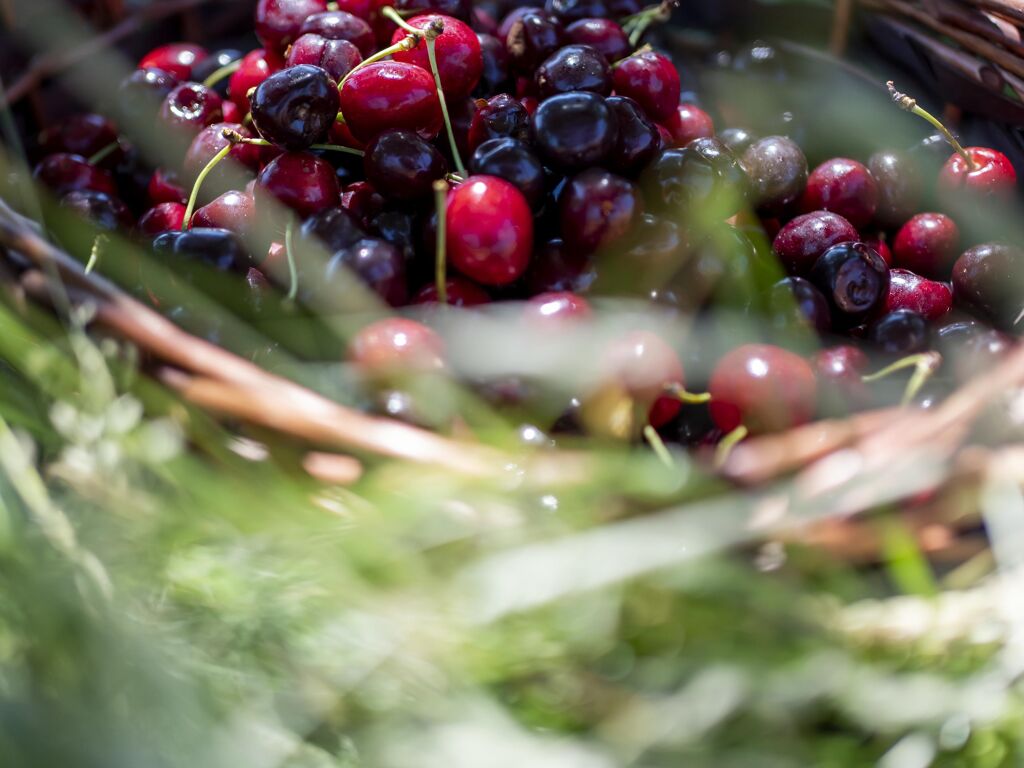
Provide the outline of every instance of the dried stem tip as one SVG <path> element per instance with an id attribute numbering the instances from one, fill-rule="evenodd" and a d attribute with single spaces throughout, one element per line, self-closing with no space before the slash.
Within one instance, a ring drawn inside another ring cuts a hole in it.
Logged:
<path id="1" fill-rule="evenodd" d="M 887 88 L 892 99 L 898 106 L 906 111 L 911 112 L 917 107 L 917 101 L 896 89 L 894 85 L 894 81 L 887 81 Z"/>

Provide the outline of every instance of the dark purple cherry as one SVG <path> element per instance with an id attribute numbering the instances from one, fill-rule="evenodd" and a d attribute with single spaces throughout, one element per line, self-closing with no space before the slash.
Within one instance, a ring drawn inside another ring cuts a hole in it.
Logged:
<path id="1" fill-rule="evenodd" d="M 466 23 L 471 22 L 473 5 L 472 0 L 395 0 L 392 5 L 402 14 L 403 18 L 409 18 L 429 12 L 452 17 Z"/>
<path id="2" fill-rule="evenodd" d="M 954 298 L 957 304 L 978 313 L 983 317 L 1006 329 L 1017 327 L 1024 305 L 1020 283 L 1024 270 L 1024 251 L 1015 246 L 1003 243 L 993 242 L 976 246 L 963 253 L 954 265 L 952 276 Z"/>
<path id="3" fill-rule="evenodd" d="M 870 326 L 869 338 L 885 354 L 896 356 L 904 356 L 924 351 L 928 348 L 930 339 L 928 322 L 923 316 L 910 310 L 900 309 L 885 315 Z"/>
<path id="4" fill-rule="evenodd" d="M 731 150 L 740 158 L 746 151 L 758 138 L 753 132 L 745 128 L 737 127 L 723 129 L 718 134 L 718 138 Z"/>
<path id="5" fill-rule="evenodd" d="M 611 68 L 604 56 L 596 49 L 587 45 L 569 45 L 561 48 L 545 59 L 535 72 L 534 78 L 539 98 L 544 99 L 557 94 L 575 91 L 588 91 L 606 96 L 610 94 L 612 82 Z"/>
<path id="6" fill-rule="evenodd" d="M 46 157 L 34 168 L 33 175 L 36 180 L 47 187 L 57 195 L 62 196 L 69 192 L 79 190 L 91 190 L 104 193 L 112 196 L 116 195 L 116 187 L 112 177 L 107 171 L 92 164 L 82 156 L 65 153 L 57 153 Z"/>
<path id="7" fill-rule="evenodd" d="M 673 148 L 662 151 L 645 170 L 641 178 L 646 198 L 654 211 L 678 222 L 683 221 L 697 212 L 707 220 L 728 218 L 736 213 L 742 205 L 746 195 L 747 178 L 736 159 L 724 144 L 713 138 L 696 139 L 684 148 Z"/>
<path id="8" fill-rule="evenodd" d="M 596 268 L 590 255 L 568 247 L 561 239 L 555 239 L 547 242 L 538 249 L 531 260 L 530 267 L 525 278 L 526 285 L 531 294 L 560 291 L 570 291 L 578 294 L 586 293 L 597 278 Z"/>
<path id="9" fill-rule="evenodd" d="M 512 69 L 525 75 L 531 75 L 543 61 L 563 45 L 567 38 L 561 23 L 551 16 L 541 11 L 526 11 L 512 25 L 507 34 L 506 47 Z"/>
<path id="10" fill-rule="evenodd" d="M 623 96 L 614 96 L 607 99 L 606 104 L 613 112 L 618 129 L 617 140 L 606 162 L 613 171 L 632 178 L 645 168 L 661 149 L 661 141 L 658 129 L 634 100 Z"/>
<path id="11" fill-rule="evenodd" d="M 330 40 L 341 40 L 350 42 L 358 49 L 362 57 L 367 57 L 371 55 L 377 50 L 373 32 L 368 23 L 354 14 L 341 10 L 311 14 L 305 19 L 299 30 L 299 36 L 309 33 L 315 34 Z"/>
<path id="12" fill-rule="evenodd" d="M 893 151 L 879 151 L 872 155 L 867 166 L 871 175 L 877 183 L 878 193 L 878 202 L 875 216 L 878 223 L 887 228 L 893 228 L 900 225 L 920 210 L 921 196 L 920 180 L 916 165 L 907 155 Z"/>
<path id="13" fill-rule="evenodd" d="M 795 320 L 806 325 L 820 333 L 827 333 L 832 328 L 829 305 L 823 294 L 811 282 L 799 277 L 787 277 L 775 284 L 772 289 L 770 305 L 773 323 L 782 330 L 789 330 L 793 328 Z"/>
<path id="14" fill-rule="evenodd" d="M 480 79 L 475 90 L 474 94 L 485 98 L 491 94 L 508 90 L 511 86 L 509 72 L 509 59 L 507 50 L 503 41 L 493 35 L 478 33 L 478 39 L 480 43 L 483 63 Z"/>
<path id="15" fill-rule="evenodd" d="M 530 134 L 530 116 L 520 101 L 508 94 L 499 94 L 490 98 L 477 109 L 473 116 L 469 131 L 468 141 L 470 149 L 474 150 L 482 143 L 491 139 L 504 138 L 513 138 L 528 142 Z"/>
<path id="16" fill-rule="evenodd" d="M 642 199 L 636 186 L 626 179 L 600 169 L 589 169 L 571 178 L 562 192 L 559 201 L 559 214 L 563 239 L 569 247 L 586 252 L 592 252 L 612 244 L 627 235 L 642 212 Z"/>
<path id="17" fill-rule="evenodd" d="M 192 67 L 192 74 L 190 79 L 197 82 L 204 82 L 209 77 L 222 68 L 239 60 L 244 56 L 244 52 L 234 48 L 226 48 L 218 50 L 202 59 Z M 225 77 L 212 86 L 223 99 L 227 99 L 229 78 Z"/>
<path id="18" fill-rule="evenodd" d="M 355 44 L 347 40 L 332 39 L 313 33 L 304 33 L 289 49 L 286 64 L 289 68 L 301 65 L 309 65 L 323 69 L 334 82 L 339 82 L 362 61 L 362 56 Z"/>
<path id="19" fill-rule="evenodd" d="M 545 9 L 548 13 L 565 23 L 587 18 L 605 17 L 609 15 L 608 8 L 604 0 L 545 0 Z"/>
<path id="20" fill-rule="evenodd" d="M 890 279 L 888 267 L 878 253 L 862 242 L 848 242 L 833 246 L 820 257 L 809 273 L 809 279 L 826 297 L 832 310 L 834 325 L 845 328 L 852 327 L 875 313 L 884 305 L 888 295 Z"/>
<path id="21" fill-rule="evenodd" d="M 366 234 L 353 215 L 343 208 L 333 207 L 322 211 L 312 216 L 304 221 L 300 230 L 300 239 L 307 241 L 312 240 L 319 244 L 321 248 L 330 253 L 346 248 L 365 238 Z"/>
<path id="22" fill-rule="evenodd" d="M 477 147 L 470 160 L 470 173 L 495 176 L 510 182 L 520 190 L 531 206 L 536 209 L 545 201 L 545 173 L 543 165 L 527 144 L 515 138 L 496 138 L 484 142 Z"/>
<path id="23" fill-rule="evenodd" d="M 601 164 L 614 148 L 618 133 L 615 115 L 602 95 L 586 92 L 576 92 L 556 95 L 541 102 L 532 118 L 532 131 L 535 142 L 545 159 L 550 163 L 564 170 L 575 170 Z"/>
<path id="24" fill-rule="evenodd" d="M 628 38 L 621 25 L 611 19 L 598 17 L 581 19 L 572 23 L 565 29 L 570 40 L 574 43 L 591 46 L 600 52 L 609 64 L 613 64 L 629 55 L 633 51 Z"/>
<path id="25" fill-rule="evenodd" d="M 447 165 L 439 150 L 412 131 L 390 130 L 380 134 L 367 146 L 364 158 L 364 167 L 367 179 L 383 196 L 397 200 L 414 200 L 430 195 L 434 181 L 443 177 L 447 171 Z"/>
<path id="26" fill-rule="evenodd" d="M 316 143 L 325 141 L 338 113 L 339 98 L 337 85 L 322 67 L 306 65 L 297 65 L 273 74 L 257 87 L 251 99 L 251 112 L 254 124 L 264 138 L 290 151 L 302 150 Z"/>
<path id="27" fill-rule="evenodd" d="M 751 201 L 759 210 L 778 214 L 801 197 L 807 184 L 808 172 L 807 160 L 801 148 L 789 138 L 780 136 L 771 136 L 759 140 L 750 145 L 744 153 L 741 162 L 750 179 Z"/>
<path id="28" fill-rule="evenodd" d="M 62 197 L 60 203 L 61 207 L 74 213 L 87 220 L 98 228 L 110 231 L 116 231 L 120 229 L 128 229 L 132 223 L 132 217 L 124 203 L 116 197 L 89 189 L 71 190 Z"/>
<path id="29" fill-rule="evenodd" d="M 347 268 L 360 278 L 365 284 L 391 306 L 400 306 L 406 303 L 408 296 L 405 269 L 405 258 L 400 250 L 386 241 L 374 238 L 366 238 L 336 252 L 326 266 L 325 279 L 329 286 Z"/>
<path id="30" fill-rule="evenodd" d="M 40 148 L 45 154 L 68 153 L 88 158 L 118 140 L 117 130 L 109 120 L 101 115 L 85 113 L 72 115 L 44 131 L 40 137 Z"/>
<path id="31" fill-rule="evenodd" d="M 202 264 L 220 271 L 246 271 L 250 265 L 250 260 L 235 235 L 226 229 L 195 228 L 185 231 L 167 232 L 157 236 L 153 242 L 153 247 L 157 254 L 173 260 L 173 270 L 187 279 L 191 279 L 195 274 L 188 268 L 192 264 Z"/>

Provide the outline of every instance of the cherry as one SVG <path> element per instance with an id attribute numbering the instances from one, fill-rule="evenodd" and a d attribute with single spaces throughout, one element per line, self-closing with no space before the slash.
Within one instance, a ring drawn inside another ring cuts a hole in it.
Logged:
<path id="1" fill-rule="evenodd" d="M 392 317 L 377 321 L 361 329 L 352 340 L 349 346 L 349 359 L 361 374 L 374 378 L 388 379 L 394 376 L 433 373 L 443 369 L 445 352 L 443 341 L 433 330 L 422 324 L 406 318 Z"/>
<path id="2" fill-rule="evenodd" d="M 186 210 L 185 204 L 174 202 L 164 202 L 157 205 L 145 212 L 138 222 L 137 229 L 142 237 L 152 238 L 161 233 L 181 230 Z"/>
<path id="3" fill-rule="evenodd" d="M 507 13 L 500 21 L 496 35 L 504 44 L 512 28 L 522 17 L 529 13 L 538 13 L 544 16 L 544 8 L 537 6 L 522 6 L 509 10 Z"/>
<path id="4" fill-rule="evenodd" d="M 300 233 L 301 242 L 314 242 L 330 254 L 353 245 L 367 236 L 354 215 L 343 208 L 328 208 L 306 219 L 301 226 Z"/>
<path id="5" fill-rule="evenodd" d="M 482 69 L 475 93 L 480 96 L 484 96 L 508 90 L 509 85 L 509 57 L 503 40 L 490 34 L 477 34 L 481 48 L 482 62 Z"/>
<path id="6" fill-rule="evenodd" d="M 472 0 L 395 0 L 392 6 L 405 18 L 412 18 L 430 12 L 434 12 L 467 23 L 471 22 L 473 6 Z"/>
<path id="7" fill-rule="evenodd" d="M 347 41 L 353 44 L 364 58 L 376 52 L 376 41 L 373 31 L 365 19 L 356 14 L 342 10 L 337 10 L 313 14 L 307 17 L 299 29 L 299 37 L 308 34 L 314 34 L 329 40 Z"/>
<path id="8" fill-rule="evenodd" d="M 156 68 L 171 74 L 181 81 L 194 80 L 193 67 L 207 58 L 209 54 L 201 46 L 183 43 L 174 43 L 156 48 L 147 53 L 138 63 L 138 69 Z"/>
<path id="9" fill-rule="evenodd" d="M 427 140 L 436 137 L 442 127 L 442 117 L 436 88 L 431 73 L 416 65 L 395 61 L 386 61 L 370 64 L 355 71 L 345 83 L 341 91 L 341 111 L 352 134 L 361 141 L 367 142 L 383 131 L 389 129 L 413 130 Z"/>
<path id="10" fill-rule="evenodd" d="M 832 328 L 829 305 L 823 294 L 806 279 L 799 277 L 787 277 L 776 283 L 772 288 L 770 300 L 772 318 L 776 326 L 785 331 L 792 330 L 795 319 L 797 325 L 804 324 L 820 333 L 828 333 Z"/>
<path id="11" fill-rule="evenodd" d="M 367 146 L 364 162 L 366 178 L 382 195 L 397 200 L 415 200 L 429 195 L 434 181 L 444 177 L 447 172 L 447 165 L 441 153 L 433 146 L 411 131 L 389 130 L 381 133 Z"/>
<path id="12" fill-rule="evenodd" d="M 239 69 L 232 74 L 229 81 L 229 93 L 231 101 L 235 104 L 243 115 L 248 114 L 250 108 L 249 91 L 255 88 L 280 67 L 272 62 L 266 51 L 262 48 L 251 51 L 242 58 Z"/>
<path id="13" fill-rule="evenodd" d="M 337 85 L 323 68 L 303 64 L 287 68 L 270 76 L 256 88 L 251 101 L 251 113 L 254 125 L 264 138 L 290 151 L 298 151 L 325 140 L 336 118 L 340 102 Z"/>
<path id="14" fill-rule="evenodd" d="M 528 113 L 520 102 L 508 94 L 497 94 L 479 106 L 474 114 L 470 125 L 468 141 L 471 150 L 475 150 L 479 145 L 488 140 L 508 137 L 528 141 L 530 132 L 530 118 Z"/>
<path id="15" fill-rule="evenodd" d="M 470 22 L 472 27 L 475 32 L 493 35 L 497 32 L 498 22 L 489 10 L 474 5 Z"/>
<path id="16" fill-rule="evenodd" d="M 372 4 L 371 0 L 338 0 L 335 4 L 339 10 L 349 13 L 365 21 L 369 22 L 372 10 Z"/>
<path id="17" fill-rule="evenodd" d="M 447 304 L 451 306 L 462 307 L 471 307 L 489 303 L 491 299 L 485 291 L 471 282 L 457 276 L 449 278 L 445 281 Z M 411 304 L 433 304 L 438 303 L 439 299 L 436 283 L 429 283 L 419 290 L 412 300 Z"/>
<path id="18" fill-rule="evenodd" d="M 584 298 L 571 292 L 564 291 L 560 292 L 549 292 L 536 295 L 526 304 L 524 315 L 526 320 L 534 323 L 539 322 L 547 324 L 553 322 L 561 323 L 568 320 L 575 321 L 589 318 L 592 313 L 590 305 Z"/>
<path id="19" fill-rule="evenodd" d="M 941 170 L 938 179 L 939 192 L 952 196 L 965 192 L 975 198 L 1009 198 L 1016 189 L 1016 171 L 1007 156 L 997 150 L 985 147 L 969 147 L 964 150 L 970 160 L 958 153 L 952 155 Z"/>
<path id="20" fill-rule="evenodd" d="M 676 224 L 669 220 L 649 214 L 644 214 L 635 221 L 631 231 L 611 252 L 612 260 L 608 266 L 614 265 L 618 271 L 612 273 L 606 268 L 603 276 L 609 284 L 626 293 L 647 290 L 653 285 L 663 286 L 664 280 L 677 270 L 680 260 L 689 248 L 684 234 Z M 678 306 L 678 301 L 674 301 L 667 294 L 675 292 L 669 288 L 650 298 L 661 299 L 661 303 Z"/>
<path id="21" fill-rule="evenodd" d="M 194 179 L 212 159 L 219 152 L 230 143 L 223 134 L 224 130 L 230 130 L 246 138 L 252 138 L 251 132 L 241 124 L 233 123 L 216 123 L 202 129 L 193 140 L 185 156 L 184 168 L 189 178 Z M 242 143 L 234 144 L 227 157 L 254 171 L 259 169 L 262 158 L 261 147 Z"/>
<path id="22" fill-rule="evenodd" d="M 849 410 L 850 404 L 858 406 L 866 405 L 870 399 L 868 389 L 863 380 L 869 364 L 869 358 L 861 349 L 847 344 L 822 349 L 812 360 L 820 385 L 820 399 L 825 413 L 843 413 Z"/>
<path id="23" fill-rule="evenodd" d="M 679 74 L 671 60 L 659 53 L 647 51 L 626 58 L 615 67 L 613 74 L 614 89 L 617 95 L 630 97 L 640 104 L 650 119 L 656 122 L 666 121 L 675 114 L 679 103 L 681 88 Z"/>
<path id="24" fill-rule="evenodd" d="M 867 167 L 870 173 L 877 183 L 878 191 L 878 205 L 875 218 L 886 227 L 898 226 L 909 219 L 919 207 L 921 196 L 920 182 L 915 164 L 904 154 L 889 150 L 877 152 L 870 157 Z"/>
<path id="25" fill-rule="evenodd" d="M 130 123 L 139 126 L 147 124 L 157 115 L 166 97 L 180 82 L 174 75 L 157 68 L 137 69 L 119 84 L 117 96 L 118 114 Z"/>
<path id="26" fill-rule="evenodd" d="M 859 162 L 845 158 L 835 158 L 822 163 L 809 174 L 801 206 L 806 211 L 823 209 L 840 214 L 856 227 L 865 227 L 872 221 L 878 206 L 878 191 L 877 184 L 866 167 Z"/>
<path id="27" fill-rule="evenodd" d="M 526 9 L 510 25 L 505 36 L 505 41 L 511 67 L 515 72 L 531 75 L 544 60 L 565 44 L 567 37 L 564 29 L 559 21 L 542 11 Z"/>
<path id="28" fill-rule="evenodd" d="M 95 114 L 75 114 L 63 120 L 59 124 L 44 131 L 40 137 L 40 147 L 45 154 L 68 153 L 88 158 L 119 139 L 115 126 L 103 116 Z"/>
<path id="29" fill-rule="evenodd" d="M 158 167 L 150 178 L 147 188 L 147 195 L 151 204 L 155 205 L 164 202 L 176 202 L 185 203 L 188 196 L 184 188 L 180 183 L 176 173 Z"/>
<path id="30" fill-rule="evenodd" d="M 963 253 L 954 265 L 952 276 L 954 298 L 959 305 L 969 308 L 1004 328 L 1011 328 L 1015 326 L 1022 310 L 1021 294 L 1019 288 L 1019 278 L 1024 268 L 1024 252 L 1012 245 L 994 242 L 976 246 Z"/>
<path id="31" fill-rule="evenodd" d="M 47 156 L 34 167 L 33 175 L 36 180 L 47 187 L 57 195 L 62 196 L 68 192 L 87 189 L 111 195 L 116 195 L 116 186 L 110 173 L 90 163 L 82 156 L 66 153 L 58 153 Z"/>
<path id="32" fill-rule="evenodd" d="M 180 274 L 186 280 L 191 281 L 200 274 L 192 269 L 193 265 L 201 264 L 222 272 L 233 271 L 247 271 L 250 259 L 233 233 L 222 229 L 194 228 L 186 231 L 167 232 L 159 235 L 153 240 L 153 248 L 159 256 L 172 260 L 176 274 Z"/>
<path id="33" fill-rule="evenodd" d="M 893 258 L 896 265 L 926 276 L 943 278 L 948 276 L 951 268 L 958 255 L 959 231 L 954 221 L 949 217 L 939 213 L 923 213 L 915 216 L 905 223 L 898 232 L 893 244 Z"/>
<path id="34" fill-rule="evenodd" d="M 684 148 L 672 148 L 664 150 L 650 163 L 640 179 L 647 199 L 654 211 L 681 224 L 697 211 L 708 219 L 729 217 L 738 212 L 746 196 L 747 178 L 732 153 L 717 138 L 697 139 Z"/>
<path id="35" fill-rule="evenodd" d="M 592 252 L 611 245 L 626 235 L 641 214 L 643 202 L 635 185 L 623 178 L 601 169 L 589 169 L 569 179 L 559 198 L 559 215 L 563 240 L 569 248 L 585 252 Z"/>
<path id="36" fill-rule="evenodd" d="M 470 160 L 469 167 L 471 173 L 478 175 L 489 175 L 504 179 L 516 186 L 533 209 L 539 208 L 545 200 L 545 171 L 541 162 L 527 144 L 514 138 L 496 138 L 484 142 L 477 147 Z"/>
<path id="37" fill-rule="evenodd" d="M 851 223 L 838 214 L 825 211 L 817 211 L 796 217 L 782 228 L 773 240 L 773 249 L 788 272 L 799 275 L 806 274 L 825 251 L 837 244 L 860 239 L 858 233 Z"/>
<path id="38" fill-rule="evenodd" d="M 604 56 L 596 49 L 589 45 L 566 45 L 553 53 L 541 63 L 533 76 L 539 98 L 544 99 L 556 94 L 574 91 L 588 91 L 607 96 L 611 93 L 612 81 L 612 73 L 611 68 Z"/>
<path id="39" fill-rule="evenodd" d="M 228 65 L 241 60 L 244 55 L 242 51 L 231 48 L 217 50 L 193 66 L 191 77 L 186 79 L 198 82 L 203 82 L 222 68 Z M 212 86 L 222 98 L 226 98 L 228 83 L 227 79 L 222 79 Z"/>
<path id="40" fill-rule="evenodd" d="M 340 204 L 340 190 L 334 169 L 326 160 L 305 152 L 289 152 L 278 156 L 264 167 L 258 176 L 255 189 L 257 206 L 261 208 L 261 196 L 268 193 L 304 218 Z"/>
<path id="41" fill-rule="evenodd" d="M 161 107 L 160 116 L 164 123 L 175 128 L 185 128 L 195 133 L 210 124 L 223 121 L 222 99 L 215 91 L 197 83 L 186 82 L 178 86 L 167 95 Z"/>
<path id="42" fill-rule="evenodd" d="M 596 17 L 604 17 L 609 15 L 608 7 L 603 0 L 545 0 L 545 11 L 565 22 Z"/>
<path id="43" fill-rule="evenodd" d="M 190 222 L 191 227 L 217 228 L 229 230 L 239 235 L 244 236 L 251 232 L 255 219 L 255 205 L 253 197 L 248 193 L 231 190 L 222 194 L 206 205 L 196 210 Z"/>
<path id="44" fill-rule="evenodd" d="M 634 176 L 645 168 L 661 149 L 661 140 L 656 126 L 646 115 L 635 101 L 627 97 L 613 96 L 606 100 L 607 106 L 612 110 L 618 129 L 617 139 L 607 159 L 607 164 L 610 169 L 626 176 Z"/>
<path id="45" fill-rule="evenodd" d="M 556 95 L 541 102 L 532 118 L 532 128 L 535 142 L 546 160 L 564 170 L 576 170 L 600 164 L 615 146 L 618 132 L 614 114 L 604 98 L 597 94 L 586 92 L 577 92 Z"/>
<path id="46" fill-rule="evenodd" d="M 903 309 L 911 310 L 933 321 L 946 315 L 952 308 L 953 293 L 947 284 L 930 280 L 906 269 L 891 269 L 890 274 L 890 285 L 884 309 L 889 313 Z"/>
<path id="47" fill-rule="evenodd" d="M 283 54 L 288 45 L 298 38 L 303 24 L 308 17 L 328 10 L 327 0 L 258 0 L 255 15 L 255 29 L 256 35 L 263 47 L 278 54 Z"/>
<path id="48" fill-rule="evenodd" d="M 392 306 L 401 306 L 407 301 L 408 295 L 405 268 L 405 259 L 401 251 L 393 245 L 383 240 L 375 238 L 365 238 L 335 252 L 326 266 L 324 278 L 328 286 L 346 274 L 346 270 L 350 270 L 385 301 Z"/>
<path id="49" fill-rule="evenodd" d="M 741 161 L 750 179 L 753 202 L 760 211 L 771 213 L 781 212 L 800 198 L 804 191 L 808 180 L 808 171 L 806 158 L 800 147 L 788 137 L 771 136 L 756 141 L 747 148 Z"/>
<path id="50" fill-rule="evenodd" d="M 819 258 L 809 273 L 809 279 L 824 294 L 832 309 L 834 326 L 850 327 L 867 318 L 883 306 L 888 294 L 890 280 L 889 271 L 885 263 L 878 254 L 862 242 L 846 242 L 831 247 Z"/>
<path id="51" fill-rule="evenodd" d="M 685 376 L 682 364 L 676 352 L 658 335 L 649 331 L 634 331 L 616 339 L 611 343 L 602 358 L 603 381 L 622 387 L 626 394 L 638 404 L 648 410 L 648 422 L 656 429 L 664 426 L 677 415 L 682 406 L 681 400 L 665 393 L 668 386 L 685 387 Z"/>
<path id="52" fill-rule="evenodd" d="M 591 46 L 602 54 L 608 63 L 612 64 L 626 57 L 633 51 L 627 35 L 620 24 L 610 19 L 597 17 L 580 19 L 570 24 L 565 30 L 569 39 L 574 43 Z"/>
<path id="53" fill-rule="evenodd" d="M 67 192 L 60 200 L 61 207 L 72 212 L 85 219 L 98 228 L 110 231 L 129 228 L 132 223 L 132 217 L 124 203 L 117 197 L 106 193 L 88 189 L 78 189 Z"/>
<path id="54" fill-rule="evenodd" d="M 742 345 L 725 355 L 714 368 L 709 384 L 711 398 L 710 413 L 717 426 L 724 432 L 728 433 L 743 425 L 753 434 L 777 432 L 807 423 L 814 415 L 817 399 L 817 383 L 813 368 L 802 357 L 776 346 L 761 344 Z"/>
<path id="55" fill-rule="evenodd" d="M 298 65 L 310 65 L 323 69 L 333 81 L 339 82 L 362 61 L 362 56 L 358 48 L 351 41 L 339 39 L 330 39 L 314 33 L 303 33 L 289 49 L 286 59 L 286 66 L 291 67 Z"/>
<path id="56" fill-rule="evenodd" d="M 664 123 L 671 134 L 673 139 L 673 146 L 683 147 L 695 139 L 711 137 L 715 135 L 714 123 L 711 117 L 697 106 L 690 104 L 679 104 L 674 113 Z"/>
<path id="57" fill-rule="evenodd" d="M 874 236 L 864 238 L 863 241 L 878 253 L 890 268 L 893 266 L 893 254 L 886 240 L 884 233 L 880 233 Z"/>
<path id="58" fill-rule="evenodd" d="M 744 128 L 735 127 L 724 129 L 718 134 L 718 138 L 738 156 L 736 157 L 742 157 L 748 148 L 757 140 L 757 136 L 752 132 Z"/>
<path id="59" fill-rule="evenodd" d="M 482 50 L 477 36 L 468 25 L 457 19 L 436 14 L 425 14 L 408 20 L 410 26 L 425 31 L 437 22 L 443 25 L 443 31 L 435 40 L 435 54 L 442 87 L 446 97 L 452 100 L 462 99 L 471 93 L 479 81 L 483 68 Z M 394 60 L 418 66 L 427 72 L 431 72 L 425 38 L 418 38 L 416 45 L 410 50 L 393 53 Z M 400 42 L 408 33 L 403 30 L 396 30 L 392 39 L 392 45 Z"/>
<path id="60" fill-rule="evenodd" d="M 505 180 L 490 176 L 471 176 L 449 193 L 446 214 L 448 259 L 454 267 L 471 279 L 484 285 L 505 285 L 519 278 L 525 271 L 529 263 L 533 236 L 533 217 L 526 200 L 516 187 Z"/>
<path id="61" fill-rule="evenodd" d="M 908 309 L 899 309 L 884 316 L 872 325 L 869 330 L 869 338 L 884 354 L 901 357 L 924 351 L 929 347 L 929 332 L 927 320 L 921 315 Z"/>
<path id="62" fill-rule="evenodd" d="M 561 239 L 553 239 L 543 244 L 533 257 L 525 279 L 528 290 L 533 294 L 549 292 L 566 291 L 577 293 L 585 293 L 596 280 L 597 274 L 593 261 L 590 256 L 567 247 Z"/>
<path id="63" fill-rule="evenodd" d="M 364 181 L 358 181 L 347 186 L 341 198 L 341 207 L 348 212 L 358 221 L 364 225 L 383 209 L 385 202 L 383 196 L 374 189 L 372 185 Z"/>

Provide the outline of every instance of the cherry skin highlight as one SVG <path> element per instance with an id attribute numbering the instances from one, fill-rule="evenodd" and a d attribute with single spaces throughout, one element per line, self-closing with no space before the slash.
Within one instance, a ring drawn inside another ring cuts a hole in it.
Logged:
<path id="1" fill-rule="evenodd" d="M 156 68 L 169 73 L 182 81 L 192 80 L 192 70 L 194 66 L 208 57 L 207 51 L 201 46 L 184 43 L 175 43 L 158 47 L 152 50 L 141 59 L 138 64 L 138 69 Z"/>

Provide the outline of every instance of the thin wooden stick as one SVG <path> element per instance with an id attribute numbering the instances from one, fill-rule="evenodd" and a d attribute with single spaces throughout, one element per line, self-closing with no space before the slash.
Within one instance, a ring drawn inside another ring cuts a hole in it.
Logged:
<path id="1" fill-rule="evenodd" d="M 833 16 L 830 44 L 830 50 L 836 57 L 842 57 L 845 53 L 848 44 L 850 25 L 853 12 L 854 0 L 836 0 Z"/>

